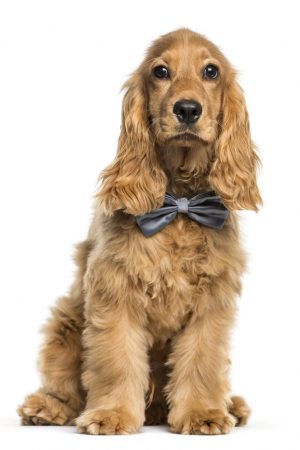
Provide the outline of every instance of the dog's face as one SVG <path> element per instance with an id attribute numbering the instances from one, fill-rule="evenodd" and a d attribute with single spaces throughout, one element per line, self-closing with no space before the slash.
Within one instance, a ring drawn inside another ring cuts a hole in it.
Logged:
<path id="1" fill-rule="evenodd" d="M 226 64 L 218 51 L 198 36 L 187 40 L 170 40 L 162 52 L 158 47 L 156 51 L 157 55 L 150 59 L 147 70 L 149 103 L 148 109 L 154 135 L 159 145 L 188 147 L 197 146 L 201 143 L 212 143 L 216 140 L 218 132 L 218 120 L 220 116 L 222 94 L 224 87 Z"/>
<path id="2" fill-rule="evenodd" d="M 167 187 L 173 183 L 172 189 L 190 194 L 198 192 L 203 185 L 213 189 L 220 195 L 229 209 L 251 209 L 256 210 L 261 200 L 256 181 L 256 172 L 259 161 L 250 134 L 248 115 L 243 93 L 236 80 L 235 72 L 226 58 L 214 44 L 202 36 L 187 29 L 181 29 L 163 36 L 154 42 L 148 51 L 144 60 L 125 85 L 126 91 L 123 102 L 122 115 L 122 125 L 117 156 L 113 164 L 103 172 L 103 184 L 99 195 L 105 212 L 110 215 L 117 209 L 123 209 L 128 213 L 137 215 L 158 207 L 162 204 Z"/>

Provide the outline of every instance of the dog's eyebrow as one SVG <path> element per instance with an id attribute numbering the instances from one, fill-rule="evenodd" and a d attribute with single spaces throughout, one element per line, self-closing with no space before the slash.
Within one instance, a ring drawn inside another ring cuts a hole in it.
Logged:
<path id="1" fill-rule="evenodd" d="M 150 69 L 152 69 L 157 65 L 164 65 L 168 66 L 168 63 L 166 59 L 162 57 L 158 56 L 160 57 L 153 58 L 150 60 L 148 62 Z"/>
<path id="2" fill-rule="evenodd" d="M 208 64 L 213 64 L 219 67 L 221 67 L 221 62 L 217 59 L 213 57 L 209 56 L 211 57 L 206 58 L 203 60 L 203 64 L 204 66 Z"/>
<path id="3" fill-rule="evenodd" d="M 201 55 L 201 57 L 207 59 L 212 58 L 211 52 L 205 47 L 204 47 L 202 48 L 201 48 L 199 52 Z"/>

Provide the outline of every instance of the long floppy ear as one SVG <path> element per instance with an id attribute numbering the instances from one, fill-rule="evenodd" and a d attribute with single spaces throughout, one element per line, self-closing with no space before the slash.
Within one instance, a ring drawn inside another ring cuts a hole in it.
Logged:
<path id="1" fill-rule="evenodd" d="M 112 164 L 105 169 L 101 175 L 102 184 L 97 195 L 106 215 L 112 215 L 114 211 L 121 209 L 130 214 L 139 215 L 156 208 L 162 204 L 166 188 L 166 176 L 159 166 L 152 136 L 150 135 L 147 113 L 147 93 L 140 73 L 136 72 L 124 86 L 126 90 L 123 102 L 122 113 L 122 124 L 117 153 L 116 157 Z"/>
<path id="2" fill-rule="evenodd" d="M 216 159 L 212 167 L 210 175 L 210 183 L 221 196 L 229 209 L 248 209 L 257 211 L 259 206 L 262 202 L 258 188 L 256 178 L 256 174 L 260 161 L 251 138 L 249 124 L 248 115 L 242 90 L 235 80 L 234 73 L 232 77 L 225 87 L 223 97 L 223 102 L 221 114 L 221 130 L 216 145 Z"/>

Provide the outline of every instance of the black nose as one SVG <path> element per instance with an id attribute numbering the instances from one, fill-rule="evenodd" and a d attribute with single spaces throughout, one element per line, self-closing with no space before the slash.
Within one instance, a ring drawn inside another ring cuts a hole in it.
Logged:
<path id="1" fill-rule="evenodd" d="M 179 121 L 179 122 L 188 124 L 195 123 L 199 118 L 202 112 L 202 106 L 198 102 L 190 100 L 180 100 L 175 103 L 173 110 L 173 112 L 176 116 Z"/>

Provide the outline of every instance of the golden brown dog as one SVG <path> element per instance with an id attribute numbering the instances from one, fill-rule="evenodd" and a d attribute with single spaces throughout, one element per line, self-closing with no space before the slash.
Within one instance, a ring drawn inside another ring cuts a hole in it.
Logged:
<path id="1" fill-rule="evenodd" d="M 97 198 L 94 218 L 86 241 L 77 247 L 78 275 L 68 295 L 59 300 L 45 329 L 45 338 L 40 357 L 42 389 L 27 397 L 18 411 L 24 424 L 65 424 L 76 423 L 79 431 L 92 434 L 117 434 L 136 433 L 143 423 L 154 424 L 168 422 L 174 432 L 189 434 L 211 434 L 228 433 L 233 425 L 246 423 L 249 412 L 247 405 L 240 397 L 231 397 L 228 377 L 229 359 L 229 337 L 236 311 L 236 298 L 241 292 L 241 278 L 245 265 L 245 255 L 240 246 L 236 209 L 256 209 L 261 201 L 256 182 L 256 171 L 259 160 L 250 136 L 247 112 L 242 92 L 235 79 L 235 72 L 218 48 L 202 36 L 185 28 L 160 37 L 149 49 L 145 59 L 127 83 L 123 107 L 122 127 L 116 159 L 103 173 Z M 144 237 L 134 218 L 161 206 L 167 190 L 179 197 L 188 197 L 212 189 L 217 192 L 230 212 L 224 228 L 219 230 L 200 225 L 183 214 L 178 214 L 174 221 L 151 237 Z"/>

